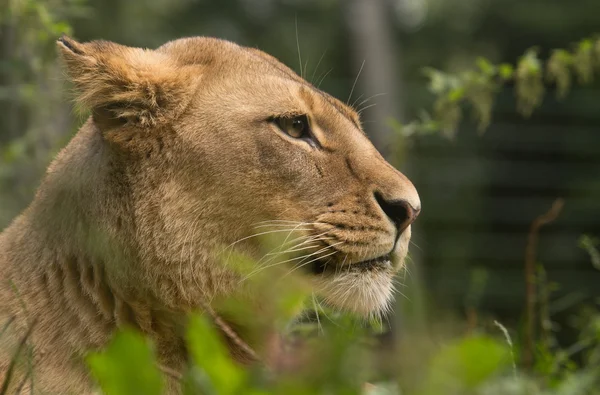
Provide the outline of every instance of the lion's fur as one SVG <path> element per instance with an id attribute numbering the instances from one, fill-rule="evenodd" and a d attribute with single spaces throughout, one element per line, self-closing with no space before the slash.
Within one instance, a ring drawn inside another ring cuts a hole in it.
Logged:
<path id="1" fill-rule="evenodd" d="M 327 234 L 339 241 L 333 257 L 342 266 L 379 256 L 394 249 L 401 262 L 405 255 L 411 228 L 404 231 L 397 244 L 393 223 L 385 216 L 373 195 L 375 191 L 390 200 L 405 199 L 416 209 L 421 205 L 413 185 L 378 154 L 361 130 L 358 115 L 350 107 L 316 89 L 270 55 L 221 40 L 197 37 L 173 41 L 155 50 L 132 48 L 103 41 L 80 43 L 66 37 L 57 42 L 69 76 L 78 92 L 78 104 L 92 110 L 92 115 L 52 163 L 31 204 L 0 236 L 0 326 L 11 317 L 16 318 L 0 341 L 0 383 L 18 339 L 35 320 L 35 327 L 29 343 L 33 345 L 36 388 L 51 393 L 86 393 L 92 388 L 82 360 L 87 350 L 101 348 L 115 329 L 129 323 L 155 339 L 161 363 L 174 370 L 181 369 L 186 360 L 181 330 L 186 313 L 220 297 L 240 293 L 238 274 L 219 262 L 218 250 L 256 232 L 256 223 L 273 220 L 305 222 L 310 234 Z M 385 308 L 391 298 L 392 271 L 369 274 L 350 273 L 330 281 L 322 277 L 314 282 L 329 303 L 365 314 Z M 266 120 L 279 114 L 308 114 L 322 150 L 285 136 Z M 254 238 L 236 244 L 237 250 L 252 254 L 258 250 Z"/>

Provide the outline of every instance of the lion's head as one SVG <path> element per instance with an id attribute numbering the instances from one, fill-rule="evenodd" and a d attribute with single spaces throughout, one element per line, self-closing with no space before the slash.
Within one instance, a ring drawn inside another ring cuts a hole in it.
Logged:
<path id="1" fill-rule="evenodd" d="M 408 179 L 384 160 L 363 133 L 358 115 L 352 108 L 314 87 L 276 59 L 260 51 L 220 40 L 200 37 L 175 40 L 155 50 L 132 48 L 103 41 L 80 43 L 66 37 L 58 41 L 69 75 L 80 94 L 79 102 L 92 109 L 91 129 L 103 140 L 97 155 L 107 155 L 106 176 L 126 194 L 127 205 L 109 220 L 116 237 L 130 237 L 137 262 L 136 288 L 169 305 L 174 300 L 185 300 L 191 304 L 196 297 L 209 298 L 236 286 L 235 276 L 215 258 L 226 245 L 252 252 L 256 234 L 267 232 L 295 232 L 293 245 L 287 250 L 303 254 L 289 264 L 311 276 L 317 292 L 331 305 L 363 314 L 384 310 L 391 298 L 393 276 L 404 262 L 411 233 L 411 225 L 421 209 L 418 193 Z"/>

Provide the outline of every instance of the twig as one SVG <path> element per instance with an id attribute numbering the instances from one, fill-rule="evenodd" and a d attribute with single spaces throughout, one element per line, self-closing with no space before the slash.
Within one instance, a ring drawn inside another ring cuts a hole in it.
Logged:
<path id="1" fill-rule="evenodd" d="M 20 354 L 26 343 L 28 339 L 31 335 L 38 319 L 34 319 L 34 320 L 29 326 L 28 330 L 20 341 L 18 345 L 15 353 L 9 364 L 4 380 L 0 389 L 0 395 L 6 395 L 11 378 L 18 360 Z"/>
<path id="2" fill-rule="evenodd" d="M 225 336 L 247 354 L 251 358 L 257 361 L 261 360 L 257 353 L 245 342 L 240 337 L 207 303 L 201 302 L 201 304 L 206 313 L 210 315 L 214 323 L 218 326 Z M 157 364 L 158 369 L 163 373 L 179 381 L 182 380 L 183 376 L 180 372 L 160 364 Z"/>
<path id="3" fill-rule="evenodd" d="M 160 364 L 158 364 L 158 369 L 165 374 L 179 381 L 183 378 L 183 375 L 179 372 L 175 370 Z"/>
<path id="4" fill-rule="evenodd" d="M 0 332 L 0 337 L 2 337 L 2 336 L 15 319 L 15 316 L 11 316 L 7 321 Z"/>
<path id="5" fill-rule="evenodd" d="M 28 369 L 27 373 L 24 377 L 16 391 L 15 394 L 20 395 L 23 389 L 24 389 L 28 379 L 29 379 L 32 373 L 32 368 Z"/>
<path id="6" fill-rule="evenodd" d="M 525 337 L 523 357 L 523 363 L 526 368 L 531 368 L 533 364 L 534 333 L 536 294 L 536 277 L 535 273 L 536 261 L 536 254 L 539 236 L 539 232 L 542 227 L 550 223 L 556 219 L 560 213 L 564 205 L 564 199 L 558 198 L 553 203 L 548 212 L 539 216 L 532 222 L 529 233 L 525 254 L 525 271 L 526 293 Z"/>
<path id="7" fill-rule="evenodd" d="M 255 351 L 244 341 L 240 337 L 207 303 L 201 302 L 204 309 L 211 317 L 213 321 L 230 340 L 242 350 L 252 359 L 256 361 L 261 361 L 261 359 Z"/>

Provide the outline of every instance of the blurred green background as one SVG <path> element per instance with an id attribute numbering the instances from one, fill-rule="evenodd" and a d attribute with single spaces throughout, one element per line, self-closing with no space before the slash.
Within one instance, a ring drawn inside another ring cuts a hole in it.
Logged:
<path id="1" fill-rule="evenodd" d="M 216 36 L 261 49 L 278 58 L 329 93 L 360 108 L 365 129 L 379 149 L 411 179 L 419 190 L 424 211 L 415 225 L 412 261 L 404 281 L 410 285 L 398 304 L 398 325 L 439 310 L 471 322 L 480 317 L 495 318 L 516 329 L 522 320 L 525 297 L 524 259 L 531 221 L 548 210 L 556 198 L 564 198 L 564 208 L 556 220 L 541 229 L 536 261 L 544 264 L 548 284 L 557 283 L 548 301 L 552 320 L 563 327 L 561 341 L 570 342 L 576 336 L 568 331 L 571 314 L 600 296 L 600 271 L 592 266 L 589 253 L 577 242 L 583 234 L 600 237 L 600 91 L 598 83 L 575 84 L 564 100 L 557 100 L 549 84 L 541 106 L 527 120 L 518 114 L 513 84 L 509 82 L 495 94 L 491 123 L 484 134 L 478 133 L 476 122 L 466 115 L 451 140 L 442 133 L 419 134 L 404 138 L 390 123 L 390 118 L 406 124 L 432 108 L 434 99 L 422 68 L 432 67 L 454 73 L 474 67 L 476 57 L 485 57 L 495 64 L 502 62 L 514 63 L 530 47 L 537 46 L 540 58 L 548 58 L 554 48 L 572 48 L 573 44 L 600 32 L 599 0 L 159 0 L 137 1 L 113 0 L 4 0 L 0 5 L 0 229 L 28 205 L 49 161 L 84 121 L 74 112 L 55 52 L 54 40 L 64 31 L 80 40 L 105 39 L 133 46 L 156 47 L 169 40 L 190 35 Z"/>

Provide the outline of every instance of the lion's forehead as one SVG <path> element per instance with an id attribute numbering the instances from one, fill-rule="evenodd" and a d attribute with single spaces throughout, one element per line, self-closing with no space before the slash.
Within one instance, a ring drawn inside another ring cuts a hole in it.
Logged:
<path id="1" fill-rule="evenodd" d="M 226 40 L 207 37 L 192 37 L 175 40 L 161 46 L 158 50 L 167 53 L 175 58 L 180 64 L 196 64 L 211 68 L 218 73 L 241 74 L 248 77 L 248 72 L 254 71 L 255 82 L 260 83 L 265 78 L 272 76 L 297 85 L 297 91 L 305 103 L 313 110 L 330 107 L 351 121 L 360 129 L 360 121 L 358 113 L 350 106 L 325 92 L 318 89 L 302 78 L 294 71 L 274 57 L 262 51 L 255 48 L 241 46 Z M 238 81 L 249 80 L 246 78 Z"/>

